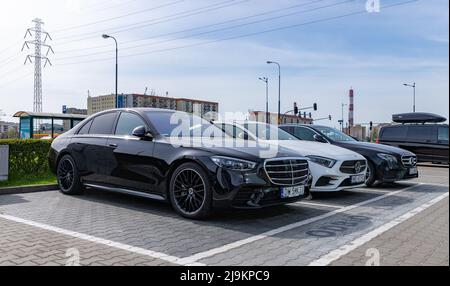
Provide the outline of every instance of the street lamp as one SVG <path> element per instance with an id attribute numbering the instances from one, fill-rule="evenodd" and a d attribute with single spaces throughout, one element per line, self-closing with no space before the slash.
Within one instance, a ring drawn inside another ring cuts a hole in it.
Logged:
<path id="1" fill-rule="evenodd" d="M 415 114 L 416 110 L 416 84 L 415 82 L 412 84 L 408 84 L 404 83 L 403 85 L 407 87 L 412 87 L 413 89 L 413 111 Z"/>
<path id="2" fill-rule="evenodd" d="M 278 103 L 278 124 L 282 123 L 281 122 L 281 67 L 279 63 L 277 62 L 271 61 L 267 61 L 267 64 L 274 64 L 278 66 L 279 78 L 279 90 Z"/>
<path id="3" fill-rule="evenodd" d="M 270 124 L 269 111 L 269 79 L 267 77 L 263 77 L 258 79 L 264 82 L 265 82 L 266 86 L 266 123 L 269 124 Z"/>
<path id="4" fill-rule="evenodd" d="M 116 47 L 116 63 L 115 80 L 115 96 L 116 102 L 115 106 L 116 108 L 120 107 L 118 105 L 118 43 L 116 38 L 112 36 L 105 34 L 104 34 L 101 36 L 105 39 L 111 38 L 115 41 Z"/>

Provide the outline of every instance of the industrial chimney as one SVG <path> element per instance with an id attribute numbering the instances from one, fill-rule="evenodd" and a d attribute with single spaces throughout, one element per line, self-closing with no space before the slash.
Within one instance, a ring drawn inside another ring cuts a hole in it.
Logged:
<path id="1" fill-rule="evenodd" d="M 349 94 L 349 101 L 350 99 L 349 108 L 349 128 L 350 128 L 354 126 L 354 90 L 352 89 L 350 89 Z"/>

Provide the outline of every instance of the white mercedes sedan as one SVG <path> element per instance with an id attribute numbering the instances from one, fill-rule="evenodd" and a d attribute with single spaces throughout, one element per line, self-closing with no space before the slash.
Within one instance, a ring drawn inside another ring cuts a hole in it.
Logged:
<path id="1" fill-rule="evenodd" d="M 310 163 L 310 172 L 313 177 L 312 192 L 335 192 L 351 188 L 364 187 L 367 173 L 367 161 L 363 156 L 353 151 L 332 145 L 300 140 L 274 125 L 271 125 L 259 122 L 251 122 L 247 121 L 241 124 L 240 123 L 214 122 L 214 124 L 220 128 L 227 134 L 235 138 L 253 141 L 261 141 L 266 144 L 276 145 L 290 149 L 309 159 Z"/>

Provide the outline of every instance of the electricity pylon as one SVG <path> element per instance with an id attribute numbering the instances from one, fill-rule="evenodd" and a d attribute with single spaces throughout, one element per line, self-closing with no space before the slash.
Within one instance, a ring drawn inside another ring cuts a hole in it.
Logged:
<path id="1" fill-rule="evenodd" d="M 36 18 L 31 22 L 35 23 L 34 28 L 27 29 L 24 39 L 25 37 L 25 40 L 28 36 L 32 37 L 34 32 L 34 40 L 26 40 L 23 45 L 22 52 L 26 46 L 30 50 L 30 45 L 34 45 L 35 49 L 34 54 L 28 54 L 25 60 L 25 65 L 28 61 L 32 64 L 34 59 L 35 68 L 34 75 L 34 99 L 33 112 L 42 112 L 42 61 L 44 61 L 44 67 L 51 63 L 48 57 L 47 57 L 51 51 L 54 55 L 54 52 L 51 46 L 46 44 L 47 39 L 52 40 L 51 36 L 46 32 L 42 30 L 42 25 L 44 24 L 41 19 Z M 48 48 L 45 56 L 42 56 L 42 47 Z M 45 35 L 45 37 L 42 41 L 42 35 Z"/>

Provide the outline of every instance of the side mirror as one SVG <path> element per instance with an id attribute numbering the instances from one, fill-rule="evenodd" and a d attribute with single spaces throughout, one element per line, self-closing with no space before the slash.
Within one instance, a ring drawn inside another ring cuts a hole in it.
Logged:
<path id="1" fill-rule="evenodd" d="M 132 135 L 139 138 L 144 139 L 152 140 L 153 139 L 152 135 L 148 132 L 145 126 L 137 126 L 133 131 Z"/>
<path id="2" fill-rule="evenodd" d="M 316 142 L 323 143 L 328 143 L 328 141 L 322 136 L 317 134 L 316 133 L 313 137 Z"/>

